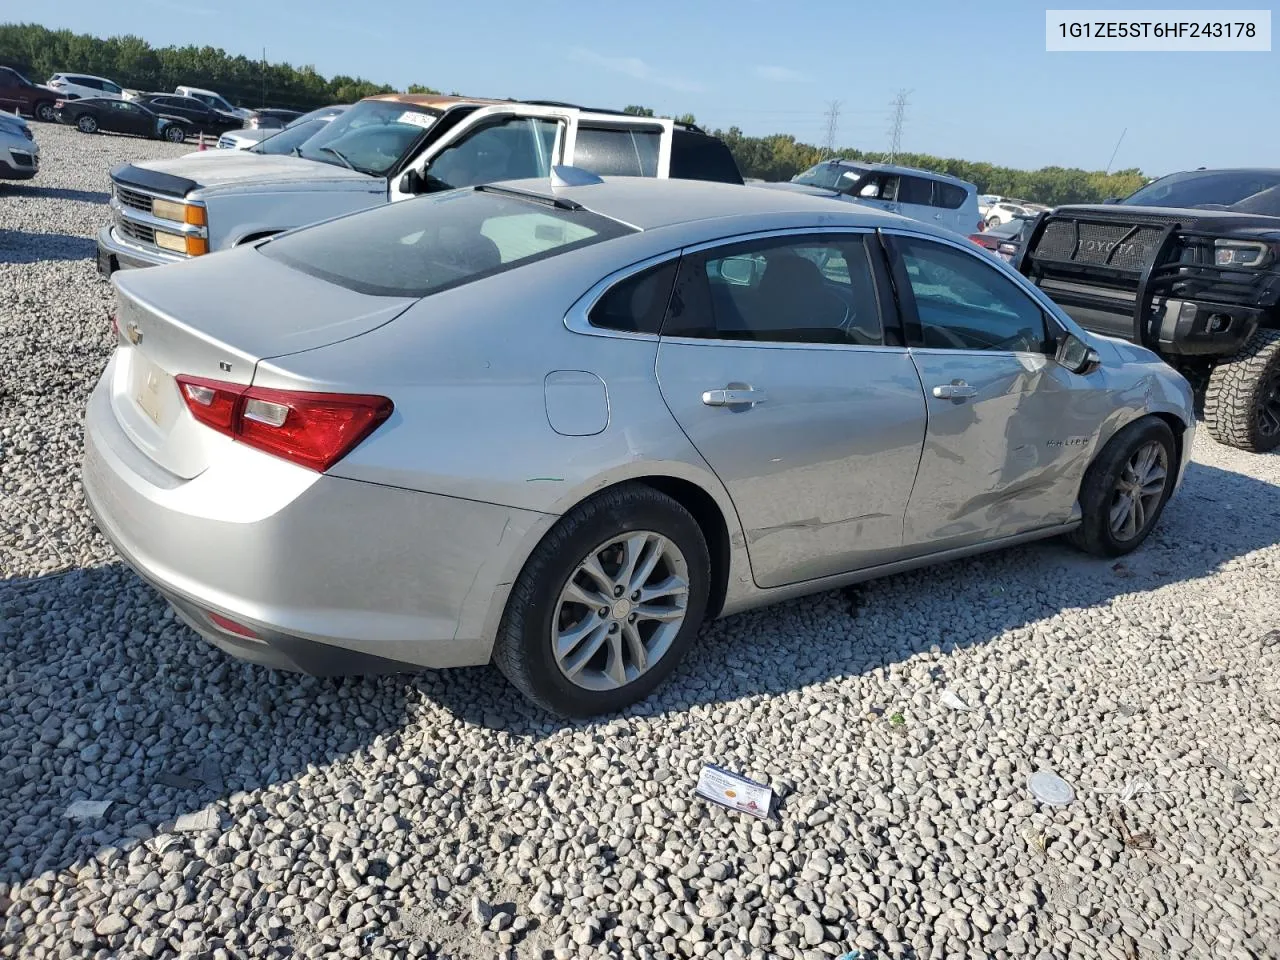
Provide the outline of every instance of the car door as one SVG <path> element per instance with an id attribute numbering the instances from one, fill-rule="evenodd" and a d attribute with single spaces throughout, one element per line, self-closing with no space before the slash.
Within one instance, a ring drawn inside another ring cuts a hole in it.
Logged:
<path id="1" fill-rule="evenodd" d="M 1051 358 L 1057 330 L 1037 300 L 987 256 L 962 243 L 887 230 L 910 354 L 919 374 L 928 407 L 928 429 L 904 527 L 906 544 L 921 553 L 964 546 L 1070 521 L 1095 434 L 1108 409 L 1108 399 L 1085 377 L 1065 370 Z"/>
<path id="2" fill-rule="evenodd" d="M 8 67 L 0 67 L 0 107 L 7 112 L 11 112 L 17 109 L 28 106 L 23 95 L 23 86 L 17 73 Z"/>
<path id="3" fill-rule="evenodd" d="M 578 116 L 574 135 L 566 147 L 565 162 L 602 176 L 635 176 L 664 178 L 669 177 L 674 124 L 670 119 L 647 118 L 640 120 L 584 112 Z"/>
<path id="4" fill-rule="evenodd" d="M 963 187 L 943 180 L 935 180 L 933 186 L 933 199 L 936 222 L 966 236 L 978 228 L 979 215 L 975 207 L 969 202 L 969 192 Z"/>
<path id="5" fill-rule="evenodd" d="M 899 177 L 895 174 L 872 172 L 860 179 L 848 193 L 851 198 L 862 204 L 896 214 L 900 212 L 897 200 Z"/>
<path id="6" fill-rule="evenodd" d="M 934 182 L 932 178 L 910 175 L 900 175 L 897 194 L 898 213 L 912 219 L 949 228 L 949 224 L 943 222 L 938 210 L 934 207 L 933 192 Z"/>
<path id="7" fill-rule="evenodd" d="M 150 134 L 154 123 L 154 118 L 132 103 L 121 100 L 114 100 L 103 104 L 106 108 L 102 112 L 110 116 L 112 124 L 111 129 L 117 132 L 133 134 Z"/>
<path id="8" fill-rule="evenodd" d="M 469 186 L 522 176 L 531 177 L 549 176 L 551 166 L 561 163 L 575 128 L 578 110 L 523 105 L 515 109 L 501 106 L 481 108 L 456 125 L 437 141 L 431 142 L 406 167 L 404 172 L 389 181 L 389 197 L 393 202 L 418 195 L 406 187 L 404 174 L 413 171 L 440 182 L 432 184 L 431 189 Z"/>
<path id="9" fill-rule="evenodd" d="M 804 581 L 892 561 L 902 555 L 902 522 L 924 437 L 925 405 L 919 380 L 901 337 L 875 235 L 867 230 L 776 234 L 684 252 L 659 340 L 656 371 L 662 395 L 674 418 L 731 495 L 743 528 L 754 580 L 762 588 Z"/>

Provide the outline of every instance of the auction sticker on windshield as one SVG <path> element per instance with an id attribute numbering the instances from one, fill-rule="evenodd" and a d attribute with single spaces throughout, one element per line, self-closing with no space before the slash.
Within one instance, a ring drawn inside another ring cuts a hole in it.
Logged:
<path id="1" fill-rule="evenodd" d="M 409 124 L 426 129 L 433 125 L 435 118 L 426 114 L 421 113 L 414 111 L 405 111 L 397 118 L 397 122 Z"/>

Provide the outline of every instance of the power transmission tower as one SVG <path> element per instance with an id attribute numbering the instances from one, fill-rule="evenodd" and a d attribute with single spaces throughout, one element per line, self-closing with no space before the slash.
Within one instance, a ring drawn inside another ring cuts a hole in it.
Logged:
<path id="1" fill-rule="evenodd" d="M 910 90 L 900 90 L 891 105 L 893 109 L 892 120 L 890 131 L 890 143 L 889 162 L 893 164 L 901 148 L 901 136 L 907 108 L 909 104 L 908 97 Z"/>
<path id="2" fill-rule="evenodd" d="M 824 157 L 830 157 L 834 152 L 836 134 L 838 129 L 838 123 L 841 101 L 835 100 L 828 103 L 826 138 L 825 142 Z"/>

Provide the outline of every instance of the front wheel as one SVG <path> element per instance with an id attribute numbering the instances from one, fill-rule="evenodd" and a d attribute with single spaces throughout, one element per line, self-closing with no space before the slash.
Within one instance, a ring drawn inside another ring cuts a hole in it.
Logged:
<path id="1" fill-rule="evenodd" d="M 557 715 L 580 717 L 615 712 L 646 697 L 672 672 L 694 639 L 706 611 L 710 580 L 710 558 L 704 536 L 692 515 L 675 500 L 645 485 L 627 484 L 595 496 L 567 513 L 532 553 L 511 592 L 495 644 L 493 661 L 516 688 L 535 704 Z"/>
<path id="2" fill-rule="evenodd" d="M 76 123 L 77 129 L 86 134 L 94 134 L 98 129 L 98 123 L 93 117 L 86 114 L 79 117 Z"/>
<path id="3" fill-rule="evenodd" d="M 1157 418 L 1148 416 L 1130 424 L 1117 433 L 1105 446 L 1086 472 L 1080 495 L 1083 523 L 1068 536 L 1073 544 L 1086 552 L 1105 557 L 1116 557 L 1135 550 L 1148 536 L 1161 515 L 1173 488 L 1177 469 L 1174 438 L 1169 426 Z"/>
<path id="4" fill-rule="evenodd" d="M 186 137 L 185 131 L 182 128 L 174 125 L 165 128 L 163 135 L 165 140 L 172 143 L 181 143 L 185 141 Z"/>
<path id="5" fill-rule="evenodd" d="M 1236 355 L 1216 366 L 1209 377 L 1204 404 L 1205 424 L 1211 436 L 1220 443 L 1253 452 L 1268 452 L 1280 446 L 1280 330 L 1264 329 L 1257 331 Z"/>
<path id="6" fill-rule="evenodd" d="M 50 123 L 56 121 L 56 112 L 53 103 L 46 101 L 38 103 L 35 107 L 34 112 L 36 119 L 42 122 Z"/>

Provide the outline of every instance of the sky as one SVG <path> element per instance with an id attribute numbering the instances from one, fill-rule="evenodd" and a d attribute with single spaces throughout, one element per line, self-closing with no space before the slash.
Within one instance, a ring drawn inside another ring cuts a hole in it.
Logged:
<path id="1" fill-rule="evenodd" d="M 650 106 L 662 116 L 691 112 L 705 129 L 738 127 L 751 136 L 783 132 L 815 145 L 826 142 L 829 105 L 839 101 L 836 145 L 874 151 L 888 148 L 894 95 L 908 90 L 901 140 L 902 150 L 1026 168 L 1054 165 L 1104 170 L 1115 150 L 1111 170 L 1138 167 L 1151 175 L 1200 166 L 1280 164 L 1280 129 L 1273 116 L 1280 83 L 1280 53 L 1046 53 L 1045 6 L 1018 0 L 844 0 L 649 0 L 643 3 L 572 0 L 356 3 L 318 0 L 59 0 L 47 10 L 27 7 L 28 16 L 49 27 L 106 36 L 133 32 L 156 46 L 198 44 L 282 62 L 404 87 L 413 82 L 476 96 L 561 100 L 599 107 Z M 1207 0 L 1198 5 L 1162 0 L 1164 9 L 1206 9 Z M 1136 6 L 1092 1 L 1091 9 L 1121 9 Z"/>

